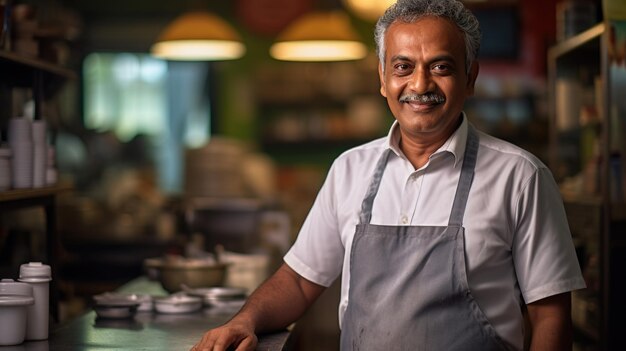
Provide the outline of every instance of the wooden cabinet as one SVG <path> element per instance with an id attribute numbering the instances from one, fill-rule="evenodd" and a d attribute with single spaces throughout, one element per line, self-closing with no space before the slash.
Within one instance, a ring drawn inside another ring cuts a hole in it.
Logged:
<path id="1" fill-rule="evenodd" d="M 4 51 L 0 51 L 0 119 L 0 128 L 2 140 L 6 140 L 7 127 L 9 118 L 16 116 L 16 112 L 11 109 L 12 104 L 11 97 L 13 89 L 24 88 L 32 89 L 35 106 L 35 119 L 41 119 L 42 104 L 49 96 L 49 90 L 52 85 L 61 84 L 69 79 L 75 79 L 76 74 L 68 69 L 39 59 L 24 57 L 14 53 Z M 26 189 L 15 189 L 0 191 L 0 229 L 3 229 L 2 216 L 10 212 L 32 207 L 40 207 L 44 209 L 45 216 L 46 252 L 46 261 L 52 268 L 53 277 L 51 293 L 51 311 L 54 317 L 58 319 L 56 300 L 55 280 L 57 265 L 56 259 L 59 248 L 56 227 L 56 196 L 71 189 L 67 186 L 56 184 L 40 188 Z"/>
<path id="2" fill-rule="evenodd" d="M 550 102 L 550 166 L 561 188 L 572 233 L 581 265 L 588 287 L 573 294 L 572 314 L 575 327 L 575 342 L 578 350 L 612 350 L 622 348 L 626 341 L 623 328 L 626 323 L 626 285 L 623 281 L 626 271 L 626 203 L 623 185 L 626 181 L 624 162 L 626 143 L 624 131 L 626 114 L 618 102 L 626 97 L 616 81 L 616 70 L 626 69 L 613 64 L 608 56 L 612 24 L 608 22 L 599 24 L 552 47 L 548 53 L 548 63 Z"/>

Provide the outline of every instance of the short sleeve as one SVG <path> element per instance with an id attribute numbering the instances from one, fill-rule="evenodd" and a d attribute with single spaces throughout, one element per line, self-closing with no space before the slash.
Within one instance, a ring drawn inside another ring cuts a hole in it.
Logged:
<path id="1" fill-rule="evenodd" d="M 341 239 L 340 231 L 336 211 L 336 194 L 337 178 L 341 172 L 336 161 L 331 168 L 316 198 L 312 207 L 301 228 L 294 244 L 284 257 L 284 261 L 299 274 L 308 280 L 324 286 L 330 286 L 335 279 L 340 275 L 342 266 L 345 249 Z"/>
<path id="2" fill-rule="evenodd" d="M 520 289 L 526 303 L 530 303 L 557 294 L 579 289 L 586 288 L 580 269 L 559 190 L 549 170 L 541 166 L 527 181 L 520 193 L 517 202 L 515 221 L 515 230 L 512 250 L 515 267 Z"/>

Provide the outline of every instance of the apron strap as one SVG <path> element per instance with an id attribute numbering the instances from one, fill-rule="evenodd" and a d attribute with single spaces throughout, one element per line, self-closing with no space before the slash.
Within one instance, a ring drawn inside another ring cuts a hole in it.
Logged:
<path id="1" fill-rule="evenodd" d="M 465 152 L 460 177 L 455 196 L 448 226 L 461 227 L 462 226 L 465 209 L 469 193 L 473 179 L 475 166 L 479 144 L 478 135 L 472 126 L 468 124 L 468 133 Z"/>
<path id="2" fill-rule="evenodd" d="M 362 202 L 361 208 L 360 219 L 360 224 L 369 224 L 371 219 L 374 199 L 378 191 L 385 168 L 388 161 L 389 156 L 391 153 L 391 149 L 386 149 L 381 156 L 378 161 L 371 180 L 366 194 Z"/>

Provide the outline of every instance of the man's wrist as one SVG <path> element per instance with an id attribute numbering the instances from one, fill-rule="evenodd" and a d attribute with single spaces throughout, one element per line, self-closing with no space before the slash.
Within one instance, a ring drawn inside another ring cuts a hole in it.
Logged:
<path id="1" fill-rule="evenodd" d="M 254 318 L 247 313 L 242 311 L 237 314 L 227 323 L 238 326 L 240 328 L 248 330 L 253 333 L 256 333 L 257 329 L 257 326 Z"/>

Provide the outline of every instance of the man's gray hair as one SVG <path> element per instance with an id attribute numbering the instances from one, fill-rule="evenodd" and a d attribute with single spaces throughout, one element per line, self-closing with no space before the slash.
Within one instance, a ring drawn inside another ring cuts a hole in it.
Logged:
<path id="1" fill-rule="evenodd" d="M 385 44 L 384 39 L 386 31 L 392 23 L 399 21 L 411 23 L 421 18 L 430 16 L 446 18 L 455 24 L 462 32 L 464 36 L 466 57 L 465 61 L 466 67 L 466 72 L 469 72 L 473 62 L 477 57 L 480 45 L 481 35 L 480 26 L 477 19 L 460 1 L 452 0 L 399 0 L 387 9 L 383 16 L 379 18 L 375 28 L 375 38 L 378 56 L 383 68 L 385 64 Z"/>

